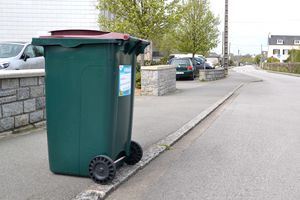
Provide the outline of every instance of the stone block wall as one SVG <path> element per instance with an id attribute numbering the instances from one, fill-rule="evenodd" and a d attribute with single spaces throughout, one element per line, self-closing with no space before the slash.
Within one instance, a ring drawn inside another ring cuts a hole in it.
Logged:
<path id="1" fill-rule="evenodd" d="M 45 120 L 45 98 L 44 75 L 44 69 L 35 69 L 33 70 L 18 70 L 14 71 L 4 70 L 0 71 L 0 136 L 2 132 L 9 131 L 13 131 L 17 129 L 21 128 L 25 126 L 32 125 Z"/>
<path id="2" fill-rule="evenodd" d="M 175 91 L 176 89 L 176 69 L 174 66 L 166 65 L 159 65 L 157 66 L 145 66 L 141 67 L 141 95 L 148 96 L 161 96 Z"/>
<path id="3" fill-rule="evenodd" d="M 199 70 L 199 80 L 202 81 L 211 81 L 220 79 L 225 78 L 225 70 L 223 69 L 206 69 L 204 70 Z"/>

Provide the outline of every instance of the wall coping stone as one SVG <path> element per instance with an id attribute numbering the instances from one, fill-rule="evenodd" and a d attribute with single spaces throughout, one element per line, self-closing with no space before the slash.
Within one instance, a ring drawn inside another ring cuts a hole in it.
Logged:
<path id="1" fill-rule="evenodd" d="M 35 77 L 40 76 L 44 76 L 45 74 L 45 70 L 43 69 L 29 69 L 27 70 L 1 70 L 0 73 L 0 79 L 18 78 Z"/>
<path id="2" fill-rule="evenodd" d="M 141 70 L 156 71 L 164 70 L 169 69 L 176 68 L 175 66 L 171 65 L 156 65 L 152 66 L 143 66 L 142 65 Z"/>
<path id="3" fill-rule="evenodd" d="M 218 71 L 222 71 L 225 69 L 221 68 L 216 68 L 214 69 L 200 69 L 200 71 L 209 71 L 207 72 L 215 71 L 213 72 Z"/>

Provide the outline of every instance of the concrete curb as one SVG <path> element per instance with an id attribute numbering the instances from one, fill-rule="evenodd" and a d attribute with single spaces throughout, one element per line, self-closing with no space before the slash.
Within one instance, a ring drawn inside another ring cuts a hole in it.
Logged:
<path id="1" fill-rule="evenodd" d="M 165 151 L 179 140 L 184 136 L 191 130 L 201 122 L 209 115 L 224 103 L 228 99 L 240 88 L 245 84 L 242 83 L 214 104 L 202 112 L 179 129 L 157 143 L 150 146 L 144 153 L 142 160 L 137 164 L 133 166 L 129 166 L 125 165 L 117 171 L 116 177 L 110 185 L 104 185 L 94 184 L 84 191 L 79 194 L 71 200 L 101 200 L 108 196 L 112 192 L 119 187 L 122 183 L 126 181 L 132 176 L 149 164 L 153 160 Z"/>

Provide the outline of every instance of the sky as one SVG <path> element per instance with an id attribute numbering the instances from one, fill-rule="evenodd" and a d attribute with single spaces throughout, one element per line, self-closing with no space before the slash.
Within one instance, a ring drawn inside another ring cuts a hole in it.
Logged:
<path id="1" fill-rule="evenodd" d="M 300 35 L 300 0 L 229 0 L 229 32 L 230 52 L 236 54 L 240 51 L 240 54 L 259 54 L 261 50 L 261 44 L 264 51 L 267 50 L 267 41 L 269 33 L 273 35 Z M 222 47 L 221 43 L 222 39 L 221 35 L 224 28 L 224 16 L 225 0 L 210 0 L 211 9 L 220 19 L 221 23 L 219 27 L 220 33 L 220 45 L 214 50 L 218 53 L 222 53 Z"/>

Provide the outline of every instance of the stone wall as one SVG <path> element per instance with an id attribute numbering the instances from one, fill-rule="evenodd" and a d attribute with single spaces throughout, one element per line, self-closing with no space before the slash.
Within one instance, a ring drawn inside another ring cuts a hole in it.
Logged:
<path id="1" fill-rule="evenodd" d="M 44 77 L 44 69 L 35 69 L 33 70 L 15 70 L 17 71 L 1 70 L 0 73 L 0 133 L 7 131 L 15 131 L 21 128 L 33 126 L 40 122 L 45 120 L 45 100 Z"/>
<path id="2" fill-rule="evenodd" d="M 211 81 L 221 79 L 225 77 L 225 70 L 223 69 L 206 69 L 204 70 L 200 70 L 199 73 L 199 80 L 202 81 Z"/>
<path id="3" fill-rule="evenodd" d="M 166 65 L 159 65 L 157 66 L 145 66 L 141 67 L 141 95 L 148 96 L 161 96 L 175 91 L 176 89 L 176 69 L 174 66 Z"/>

